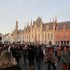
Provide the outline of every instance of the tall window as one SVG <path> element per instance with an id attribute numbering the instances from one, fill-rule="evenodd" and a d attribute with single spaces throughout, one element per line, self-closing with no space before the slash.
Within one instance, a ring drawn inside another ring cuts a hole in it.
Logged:
<path id="1" fill-rule="evenodd" d="M 28 34 L 27 36 L 27 43 L 28 41 Z"/>
<path id="2" fill-rule="evenodd" d="M 53 40 L 53 33 L 51 33 L 51 40 Z"/>
<path id="3" fill-rule="evenodd" d="M 32 37 L 33 39 L 33 35 L 32 33 Z"/>
<path id="4" fill-rule="evenodd" d="M 63 30 L 63 26 L 61 26 L 63 25 L 59 26 L 58 30 L 59 28 L 59 30 Z"/>
<path id="5" fill-rule="evenodd" d="M 45 44 L 47 41 L 47 34 L 45 32 Z"/>
<path id="6" fill-rule="evenodd" d="M 70 29 L 70 24 L 68 25 L 66 25 L 66 29 Z"/>
<path id="7" fill-rule="evenodd" d="M 48 39 L 50 39 L 50 34 L 48 32 Z"/>
<path id="8" fill-rule="evenodd" d="M 47 38 L 47 34 L 45 34 L 45 38 Z"/>
<path id="9" fill-rule="evenodd" d="M 55 41 L 56 46 L 57 45 L 57 41 Z"/>

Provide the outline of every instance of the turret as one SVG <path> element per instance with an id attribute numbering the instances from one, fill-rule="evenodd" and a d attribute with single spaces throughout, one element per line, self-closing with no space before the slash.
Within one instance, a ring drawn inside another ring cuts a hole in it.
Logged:
<path id="1" fill-rule="evenodd" d="M 51 23 L 51 19 L 50 17 L 50 21 Z"/>
<path id="2" fill-rule="evenodd" d="M 55 15 L 55 19 L 54 20 L 56 24 L 57 22 L 57 17 Z"/>
<path id="3" fill-rule="evenodd" d="M 32 25 L 32 19 L 31 21 L 31 27 Z"/>
<path id="4" fill-rule="evenodd" d="M 18 30 L 18 21 L 17 19 L 15 29 Z"/>
<path id="5" fill-rule="evenodd" d="M 27 29 L 29 27 L 29 23 L 27 23 Z"/>
<path id="6" fill-rule="evenodd" d="M 36 21 L 36 24 L 42 24 L 42 17 L 38 17 Z"/>
<path id="7" fill-rule="evenodd" d="M 53 18 L 53 30 L 56 30 L 57 22 L 57 17 Z"/>

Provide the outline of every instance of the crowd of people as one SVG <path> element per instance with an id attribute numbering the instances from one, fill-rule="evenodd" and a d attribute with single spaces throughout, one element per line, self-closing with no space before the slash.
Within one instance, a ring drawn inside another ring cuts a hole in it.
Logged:
<path id="1" fill-rule="evenodd" d="M 24 65 L 28 65 L 27 64 L 26 60 L 27 61 L 29 62 L 29 66 L 30 70 L 36 70 L 34 69 L 35 63 L 36 61 L 37 66 L 37 70 L 41 70 L 42 64 L 43 61 L 47 66 L 47 69 L 45 70 L 57 70 L 57 66 L 59 62 L 60 63 L 61 61 L 62 65 L 62 70 L 70 70 L 70 47 L 65 45 L 63 46 L 49 45 L 49 48 L 47 45 L 43 44 L 27 43 L 19 44 L 21 43 L 15 43 L 9 44 L 11 43 L 7 43 L 3 44 L 0 44 L 0 70 L 21 70 L 20 66 L 19 65 L 19 61 L 22 55 L 23 57 L 23 59 Z"/>

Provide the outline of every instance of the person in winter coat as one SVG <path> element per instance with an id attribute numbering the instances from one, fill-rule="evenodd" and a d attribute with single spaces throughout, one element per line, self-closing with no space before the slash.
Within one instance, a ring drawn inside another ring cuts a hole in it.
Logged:
<path id="1" fill-rule="evenodd" d="M 3 51 L 3 47 L 0 47 L 0 56 L 2 51 Z"/>
<path id="2" fill-rule="evenodd" d="M 44 54 L 42 48 L 41 50 L 41 46 L 40 45 L 37 49 L 36 57 L 37 67 L 38 65 L 38 70 L 41 70 L 41 62 L 42 62 L 44 58 Z"/>
<path id="3" fill-rule="evenodd" d="M 70 47 L 68 48 L 69 60 L 69 65 L 68 70 L 70 70 Z"/>
<path id="4" fill-rule="evenodd" d="M 11 47 L 11 51 L 13 56 L 16 60 L 19 65 L 19 61 L 21 57 L 21 55 L 20 51 L 18 47 L 14 46 L 15 47 Z"/>
<path id="5" fill-rule="evenodd" d="M 47 58 L 48 70 L 52 70 L 51 67 L 52 66 L 53 66 L 53 70 L 56 70 L 55 61 L 55 56 L 52 48 L 49 48 L 47 56 Z"/>
<path id="6" fill-rule="evenodd" d="M 59 47 L 58 46 L 57 53 L 58 62 L 60 62 L 61 58 L 61 48 Z"/>
<path id="7" fill-rule="evenodd" d="M 26 64 L 27 54 L 27 47 L 23 47 L 22 53 L 24 61 L 24 64 Z"/>
<path id="8" fill-rule="evenodd" d="M 61 54 L 62 64 L 62 70 L 68 70 L 69 60 L 69 56 L 68 51 L 66 46 L 65 45 Z"/>
<path id="9" fill-rule="evenodd" d="M 17 64 L 17 63 L 13 57 L 11 52 L 10 52 L 6 50 L 7 51 L 3 51 L 1 54 L 0 61 L 0 70 L 21 70 L 21 69 Z"/>
<path id="10" fill-rule="evenodd" d="M 34 65 L 35 53 L 33 45 L 29 45 L 28 52 L 28 57 L 30 69 L 33 69 L 34 67 Z"/>

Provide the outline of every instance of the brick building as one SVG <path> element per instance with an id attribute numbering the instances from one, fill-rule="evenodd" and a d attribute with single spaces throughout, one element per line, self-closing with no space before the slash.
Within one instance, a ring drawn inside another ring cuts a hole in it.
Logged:
<path id="1" fill-rule="evenodd" d="M 70 45 L 70 21 L 66 21 L 68 22 L 63 22 L 57 23 L 55 32 L 54 36 L 55 34 L 55 43 L 58 44 L 62 45 L 60 44 L 65 45 Z"/>
<path id="2" fill-rule="evenodd" d="M 57 22 L 57 18 L 55 17 L 53 20 L 53 22 L 45 23 L 43 23 L 42 18 L 38 17 L 36 21 L 31 21 L 31 24 L 30 25 L 26 25 L 28 26 L 24 28 L 24 34 L 23 32 L 24 36 L 23 34 L 24 40 L 26 42 L 36 42 L 40 43 L 47 44 L 50 42 L 53 44 L 58 44 L 56 45 L 60 44 L 58 45 L 65 44 L 67 45 L 70 44 L 70 21 L 64 22 Z"/>

